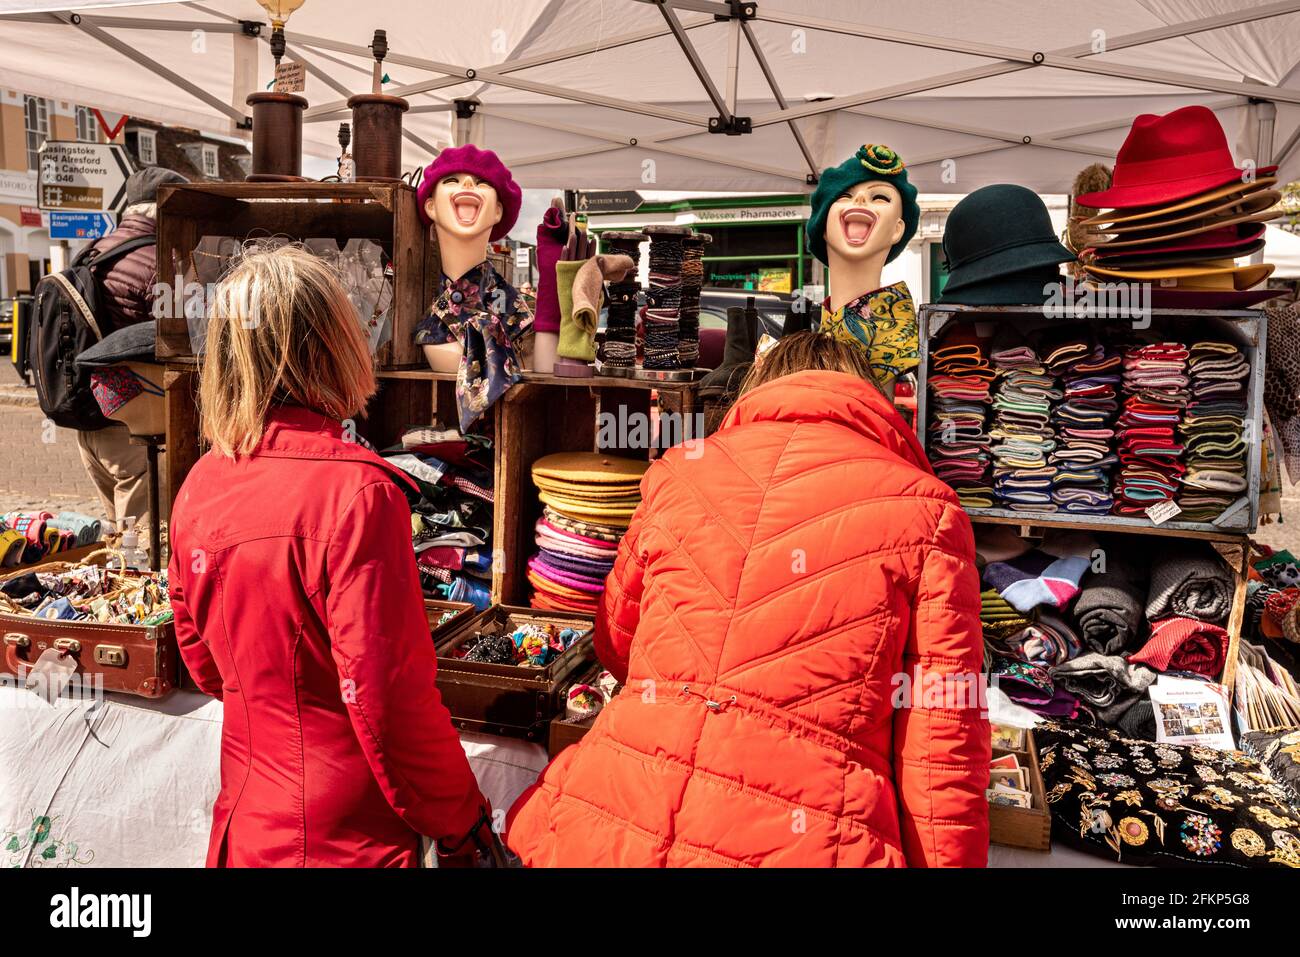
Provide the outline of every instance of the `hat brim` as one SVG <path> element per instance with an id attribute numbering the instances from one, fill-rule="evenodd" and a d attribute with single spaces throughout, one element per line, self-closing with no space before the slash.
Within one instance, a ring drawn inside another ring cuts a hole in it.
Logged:
<path id="1" fill-rule="evenodd" d="M 1042 305 L 1050 299 L 1054 290 L 1059 288 L 1061 278 L 1059 274 L 1054 280 L 1051 276 L 1035 277 L 1001 277 L 981 284 L 953 290 L 946 287 L 938 300 L 939 304 L 995 306 Z"/>
<path id="2" fill-rule="evenodd" d="M 1238 259 L 1262 250 L 1266 245 L 1264 239 L 1258 239 L 1240 246 L 1209 251 L 1196 249 L 1155 255 L 1114 256 L 1103 259 L 1090 259 L 1085 262 L 1085 266 L 1091 265 L 1122 270 L 1163 268 L 1195 263 L 1202 263 L 1209 259 Z"/>
<path id="3" fill-rule="evenodd" d="M 1148 246 L 1158 243 L 1167 243 L 1173 240 L 1198 235 L 1227 227 L 1245 223 L 1263 223 L 1276 218 L 1281 215 L 1280 209 L 1270 208 L 1254 214 L 1235 216 L 1225 219 L 1215 219 L 1189 225 L 1174 232 L 1159 232 L 1152 235 L 1124 238 L 1095 244 L 1096 251 Z"/>
<path id="4" fill-rule="evenodd" d="M 1269 208 L 1281 200 L 1281 193 L 1276 190 L 1265 190 L 1235 197 L 1206 207 L 1196 207 L 1184 212 L 1165 217 L 1140 220 L 1099 227 L 1089 228 L 1089 235 L 1123 235 L 1162 230 L 1211 217 L 1234 213 L 1248 214 Z"/>
<path id="5" fill-rule="evenodd" d="M 1204 207 L 1206 212 L 1232 198 L 1260 191 L 1276 184 L 1277 177 L 1261 177 L 1249 183 L 1234 183 L 1193 197 L 1183 202 L 1144 208 L 1119 216 L 1109 213 L 1103 213 L 1081 221 L 1080 225 L 1087 227 L 1111 224 L 1117 226 L 1154 218 L 1162 219 L 1180 212 L 1191 212 Z"/>
<path id="6" fill-rule="evenodd" d="M 1248 308 L 1283 294 L 1280 290 L 1263 287 L 1244 291 L 1222 290 L 1194 290 L 1174 288 L 1152 287 L 1151 292 L 1151 307 L 1161 309 L 1241 309 Z"/>
<path id="7" fill-rule="evenodd" d="M 1050 240 L 1045 239 L 1004 249 L 951 269 L 944 291 L 956 290 L 984 283 L 994 279 L 1022 274 L 1033 269 L 1058 265 L 1076 260 L 1076 255 L 1054 238 Z"/>
<path id="8" fill-rule="evenodd" d="M 139 362 L 155 362 L 157 320 L 150 320 L 118 329 L 76 356 L 75 363 L 78 367 L 99 368 L 123 364 L 130 361 Z"/>
<path id="9" fill-rule="evenodd" d="M 1189 178 L 1164 182 L 1112 187 L 1107 190 L 1079 195 L 1074 199 L 1077 205 L 1098 209 L 1126 209 L 1175 203 L 1190 199 L 1201 193 L 1221 187 L 1250 175 L 1257 177 L 1270 175 L 1278 170 L 1276 166 L 1267 166 L 1252 171 L 1231 167 Z"/>
<path id="10" fill-rule="evenodd" d="M 1090 276 L 1109 280 L 1151 282 L 1170 282 L 1173 288 L 1196 288 L 1198 281 L 1231 280 L 1234 291 L 1243 291 L 1253 288 L 1270 276 L 1276 267 L 1272 264 L 1266 263 L 1242 266 L 1224 267 L 1211 267 L 1191 265 L 1173 266 L 1151 269 L 1131 269 L 1117 270 L 1092 265 L 1083 267 Z"/>
<path id="11" fill-rule="evenodd" d="M 1266 227 L 1260 223 L 1241 223 L 1167 242 L 1156 241 L 1151 244 L 1111 250 L 1107 246 L 1091 247 L 1085 251 L 1102 260 L 1121 260 L 1133 257 L 1173 254 L 1212 252 L 1215 256 L 1242 255 L 1233 251 L 1240 247 L 1251 245 L 1263 239 Z"/>

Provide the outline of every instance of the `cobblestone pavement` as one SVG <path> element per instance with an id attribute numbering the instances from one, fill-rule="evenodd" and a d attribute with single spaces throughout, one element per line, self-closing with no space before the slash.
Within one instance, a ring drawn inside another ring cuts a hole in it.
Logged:
<path id="1" fill-rule="evenodd" d="M 16 509 L 73 510 L 104 519 L 103 507 L 80 459 L 75 433 L 47 423 L 35 402 L 34 391 L 24 387 L 12 364 L 0 358 L 0 513 Z"/>

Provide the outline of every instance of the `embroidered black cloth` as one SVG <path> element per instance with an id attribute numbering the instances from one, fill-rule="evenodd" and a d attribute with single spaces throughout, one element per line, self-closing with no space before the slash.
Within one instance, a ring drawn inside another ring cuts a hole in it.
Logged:
<path id="1" fill-rule="evenodd" d="M 1198 746 L 1180 746 L 1129 739 L 1112 730 L 1067 722 L 1048 721 L 1033 729 L 1055 838 L 1082 850 L 1129 864 L 1153 866 L 1281 866 L 1300 868 L 1300 817 L 1291 806 L 1285 789 L 1270 779 L 1258 761 L 1239 751 L 1226 752 Z"/>
<path id="2" fill-rule="evenodd" d="M 1249 732 L 1242 735 L 1241 742 L 1242 750 L 1259 760 L 1268 770 L 1275 781 L 1288 790 L 1293 808 L 1300 812 L 1300 726 L 1266 731 Z"/>

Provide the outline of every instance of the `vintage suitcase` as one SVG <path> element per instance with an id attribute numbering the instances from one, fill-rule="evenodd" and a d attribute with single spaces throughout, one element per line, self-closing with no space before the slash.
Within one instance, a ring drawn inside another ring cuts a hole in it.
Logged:
<path id="1" fill-rule="evenodd" d="M 546 743 L 551 719 L 564 712 L 564 694 L 574 676 L 593 661 L 592 638 L 593 616 L 573 613 L 551 613 L 525 607 L 496 605 L 464 622 L 438 645 L 437 686 L 457 728 Z M 452 651 L 478 634 L 510 632 L 522 624 L 534 621 L 585 630 L 587 634 L 543 669 L 465 661 L 450 655 Z"/>
<path id="2" fill-rule="evenodd" d="M 462 625 L 468 616 L 473 616 L 477 611 L 471 603 L 439 600 L 425 598 L 426 613 L 435 647 Z M 446 620 L 442 620 L 446 615 L 451 615 Z"/>
<path id="3" fill-rule="evenodd" d="M 0 601 L 0 632 L 3 636 L 4 660 L 0 669 L 21 679 L 47 649 L 66 651 L 76 662 L 76 679 L 83 694 L 99 690 L 124 693 L 150 698 L 161 698 L 177 686 L 179 656 L 172 622 L 155 625 L 134 625 L 79 621 L 42 619 L 13 609 L 9 604 Z M 41 567 L 20 568 L 0 578 L 0 582 L 30 572 L 65 571 L 74 564 L 64 556 Z M 84 558 L 81 564 L 103 564 L 111 552 L 101 548 Z"/>
<path id="4" fill-rule="evenodd" d="M 114 624 L 85 621 L 48 620 L 0 611 L 0 627 L 3 631 L 4 672 L 22 677 L 46 649 L 67 650 L 77 663 L 77 674 L 84 690 L 101 687 L 105 691 L 123 692 L 148 698 L 161 698 L 176 686 L 178 655 L 172 622 L 153 626 Z"/>
<path id="5" fill-rule="evenodd" d="M 595 685 L 600 674 L 606 669 L 597 660 L 584 672 L 578 673 L 563 687 L 560 705 L 560 713 L 550 722 L 547 745 L 548 755 L 553 759 L 565 748 L 580 741 L 590 731 L 600 713 L 572 721 L 566 717 L 565 702 L 569 689 L 576 684 Z M 621 687 L 614 692 L 616 696 Z"/>

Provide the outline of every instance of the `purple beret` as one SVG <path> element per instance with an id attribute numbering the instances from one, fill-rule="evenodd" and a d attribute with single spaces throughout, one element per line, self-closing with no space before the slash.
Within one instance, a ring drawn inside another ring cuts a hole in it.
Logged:
<path id="1" fill-rule="evenodd" d="M 419 214 L 426 225 L 432 223 L 425 211 L 426 202 L 430 199 L 439 180 L 448 174 L 469 173 L 493 186 L 503 207 L 503 216 L 490 235 L 492 242 L 505 237 L 516 222 L 520 211 L 522 195 L 510 172 L 495 153 L 489 150 L 482 150 L 471 144 L 444 149 L 431 164 L 425 167 L 417 192 Z"/>

